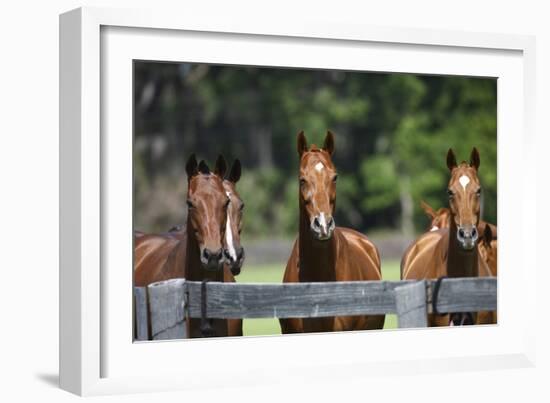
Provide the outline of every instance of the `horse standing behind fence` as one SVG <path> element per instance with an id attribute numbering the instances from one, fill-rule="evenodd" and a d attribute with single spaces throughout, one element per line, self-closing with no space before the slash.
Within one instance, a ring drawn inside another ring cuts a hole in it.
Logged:
<path id="1" fill-rule="evenodd" d="M 478 233 L 483 235 L 477 246 L 479 255 L 482 259 L 484 264 L 488 265 L 489 269 L 494 277 L 497 275 L 497 250 L 498 246 L 497 235 L 497 227 L 493 224 L 487 222 L 483 220 L 479 220 L 479 224 L 477 225 Z M 429 228 L 430 231 L 435 231 L 444 228 L 449 228 L 450 226 L 451 213 L 449 208 L 440 208 L 436 211 L 429 205 L 425 202 L 421 200 L 421 206 L 431 220 Z"/>
<path id="2" fill-rule="evenodd" d="M 226 261 L 226 265 L 230 268 L 232 275 L 239 275 L 245 258 L 244 248 L 242 246 L 240 238 L 242 227 L 242 222 L 244 207 L 244 203 L 239 193 L 236 188 L 236 184 L 239 180 L 241 175 L 241 164 L 239 159 L 235 159 L 227 178 L 223 180 L 223 187 L 230 201 L 227 211 L 227 218 L 224 242 L 224 254 Z M 169 229 L 167 233 L 162 234 L 164 237 L 182 240 L 186 239 L 187 231 L 185 225 L 175 225 Z M 140 236 L 137 230 L 134 236 Z"/>
<path id="3" fill-rule="evenodd" d="M 449 149 L 447 156 L 447 165 L 451 174 L 447 192 L 449 197 L 450 217 L 450 227 L 427 232 L 421 236 L 408 248 L 403 257 L 401 264 L 402 279 L 434 279 L 444 277 L 487 277 L 492 275 L 486 264 L 482 264 L 477 248 L 478 232 L 477 226 L 479 222 L 481 187 L 477 173 L 480 163 L 479 152 L 473 147 L 470 158 L 470 163 L 463 162 L 458 166 L 453 150 Z M 496 316 L 489 314 L 478 315 L 474 313 L 461 313 L 463 314 L 446 315 L 430 314 L 428 321 L 430 326 L 443 326 L 460 324 L 489 323 L 496 321 Z"/>
<path id="4" fill-rule="evenodd" d="M 335 207 L 337 174 L 331 158 L 334 150 L 334 135 L 329 131 L 326 136 L 322 150 L 313 145 L 308 149 L 307 142 L 303 132 L 299 132 L 297 145 L 300 162 L 299 191 L 299 234 L 286 267 L 283 282 L 356 281 L 363 280 L 381 280 L 380 259 L 375 245 L 364 235 L 351 229 L 336 227 L 333 216 Z M 311 332 L 373 329 L 381 329 L 384 324 L 385 315 L 373 315 L 371 316 L 345 316 L 337 317 L 280 319 L 282 333 Z"/>
<path id="5" fill-rule="evenodd" d="M 227 241 L 226 231 L 234 227 L 226 225 L 229 213 L 237 223 L 235 227 L 240 229 L 242 211 L 239 204 L 240 214 L 234 215 L 229 211 L 230 199 L 222 181 L 226 170 L 225 160 L 220 156 L 217 161 L 215 170 L 212 174 L 203 160 L 199 165 L 193 154 L 186 164 L 188 179 L 187 204 L 188 208 L 187 223 L 184 229 L 165 234 L 153 235 L 143 235 L 135 238 L 134 286 L 146 286 L 154 282 L 177 278 L 185 278 L 191 281 L 212 281 L 235 282 L 230 266 L 225 261 L 224 245 Z M 188 337 L 201 337 L 206 335 L 221 336 L 233 336 L 242 335 L 242 319 L 228 320 L 215 319 L 205 322 L 198 319 L 190 319 L 188 325 Z M 229 180 L 239 181 L 240 173 L 240 163 L 238 163 L 238 176 L 230 174 Z M 234 261 L 239 270 L 244 255 L 241 250 L 241 259 Z M 233 242 L 233 249 L 240 248 L 240 243 L 237 248 Z M 239 198 L 235 190 L 233 197 Z M 233 240 L 241 238 L 235 236 Z"/>

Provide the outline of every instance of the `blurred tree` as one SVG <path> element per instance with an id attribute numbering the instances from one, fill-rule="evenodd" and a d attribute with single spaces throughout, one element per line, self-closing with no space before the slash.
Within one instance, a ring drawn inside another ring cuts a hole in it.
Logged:
<path id="1" fill-rule="evenodd" d="M 436 207 L 447 205 L 445 192 L 448 175 L 444 158 L 449 147 L 454 149 L 459 159 L 467 159 L 473 145 L 479 149 L 481 156 L 480 174 L 484 190 L 484 218 L 496 224 L 496 80 L 450 76 L 432 76 L 273 68 L 239 67 L 181 63 L 134 62 L 134 136 L 135 225 L 148 231 L 160 231 L 185 220 L 185 160 L 192 152 L 212 162 L 220 152 L 231 162 L 236 157 L 243 162 L 243 175 L 238 187 L 246 204 L 246 233 L 252 236 L 293 236 L 297 230 L 298 158 L 296 151 L 296 134 L 303 129 L 310 143 L 321 144 L 328 128 L 337 134 L 334 161 L 339 173 L 336 219 L 338 225 L 349 226 L 365 232 L 377 228 L 397 229 L 408 235 L 426 226 L 426 220 L 419 206 L 421 198 Z"/>

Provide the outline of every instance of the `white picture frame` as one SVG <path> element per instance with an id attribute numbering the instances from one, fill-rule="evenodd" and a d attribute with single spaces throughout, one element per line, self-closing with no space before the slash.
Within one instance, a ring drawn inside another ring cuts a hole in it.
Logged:
<path id="1" fill-rule="evenodd" d="M 534 361 L 534 321 L 527 320 L 535 311 L 535 284 L 526 280 L 535 277 L 535 253 L 527 254 L 522 263 L 517 260 L 522 251 L 537 246 L 524 237 L 514 253 L 502 246 L 512 243 L 511 232 L 527 234 L 528 198 L 533 197 L 535 175 L 526 174 L 535 167 L 527 163 L 521 178 L 506 166 L 513 158 L 528 161 L 533 152 L 534 135 L 530 118 L 534 100 L 534 39 L 528 36 L 385 27 L 356 26 L 323 21 L 300 24 L 259 21 L 222 21 L 158 11 L 81 8 L 60 16 L 60 386 L 79 395 L 146 392 L 233 385 L 245 386 L 276 382 L 296 383 L 298 373 L 300 380 L 327 378 L 328 368 L 337 368 L 339 380 L 387 374 L 530 367 Z M 170 342 L 132 343 L 131 330 L 131 215 L 131 125 L 131 59 L 161 60 L 409 72 L 432 74 L 459 74 L 498 77 L 498 161 L 499 243 L 499 325 L 484 327 L 362 332 L 310 335 L 232 338 L 220 340 L 187 340 Z M 162 370 L 144 371 L 135 363 L 162 364 Z M 514 191 L 512 183 L 519 183 L 530 192 Z M 512 277 L 510 267 L 521 267 L 521 275 Z M 511 302 L 512 289 L 525 297 Z M 415 342 L 415 349 L 405 348 L 403 340 Z M 213 366 L 211 359 L 218 359 L 222 365 Z M 230 372 L 224 362 L 232 362 Z M 319 354 L 321 344 L 326 350 Z"/>

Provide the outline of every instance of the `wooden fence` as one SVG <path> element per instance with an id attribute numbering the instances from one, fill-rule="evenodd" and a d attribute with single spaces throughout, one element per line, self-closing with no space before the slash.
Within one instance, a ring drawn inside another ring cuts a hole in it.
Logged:
<path id="1" fill-rule="evenodd" d="M 183 279 L 175 279 L 151 284 L 147 287 L 134 287 L 135 340 L 155 340 L 186 338 L 185 322 L 186 318 L 201 318 L 201 295 L 205 287 L 206 317 L 223 319 L 238 318 L 305 318 L 352 315 L 397 314 L 399 328 L 427 327 L 427 314 L 433 311 L 432 297 L 436 280 L 326 282 L 273 284 L 259 283 L 246 284 L 211 282 L 206 283 L 187 281 Z M 497 307 L 497 278 L 449 278 L 441 281 L 438 292 L 437 309 L 440 313 L 495 311 Z"/>

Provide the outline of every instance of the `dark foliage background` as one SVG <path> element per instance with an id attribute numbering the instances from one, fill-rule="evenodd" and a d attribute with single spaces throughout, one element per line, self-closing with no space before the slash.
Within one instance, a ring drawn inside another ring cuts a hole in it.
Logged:
<path id="1" fill-rule="evenodd" d="M 419 205 L 422 198 L 436 208 L 447 205 L 445 188 L 449 177 L 444 158 L 449 147 L 454 149 L 459 160 L 468 159 L 472 146 L 477 146 L 481 156 L 480 174 L 483 187 L 483 216 L 487 220 L 496 224 L 497 204 L 496 80 L 477 78 L 269 68 L 221 66 L 181 63 L 134 62 L 134 118 L 135 140 L 134 156 L 135 226 L 148 232 L 165 231 L 174 224 L 185 222 L 186 160 L 192 152 L 212 163 L 221 152 L 231 164 L 236 157 L 243 163 L 243 175 L 238 187 L 245 202 L 245 232 L 247 237 L 293 237 L 297 230 L 297 171 L 296 134 L 303 129 L 310 143 L 322 144 L 327 128 L 336 134 L 335 164 L 339 172 L 336 223 L 366 232 L 399 232 L 408 238 L 427 227 L 427 220 Z"/>

